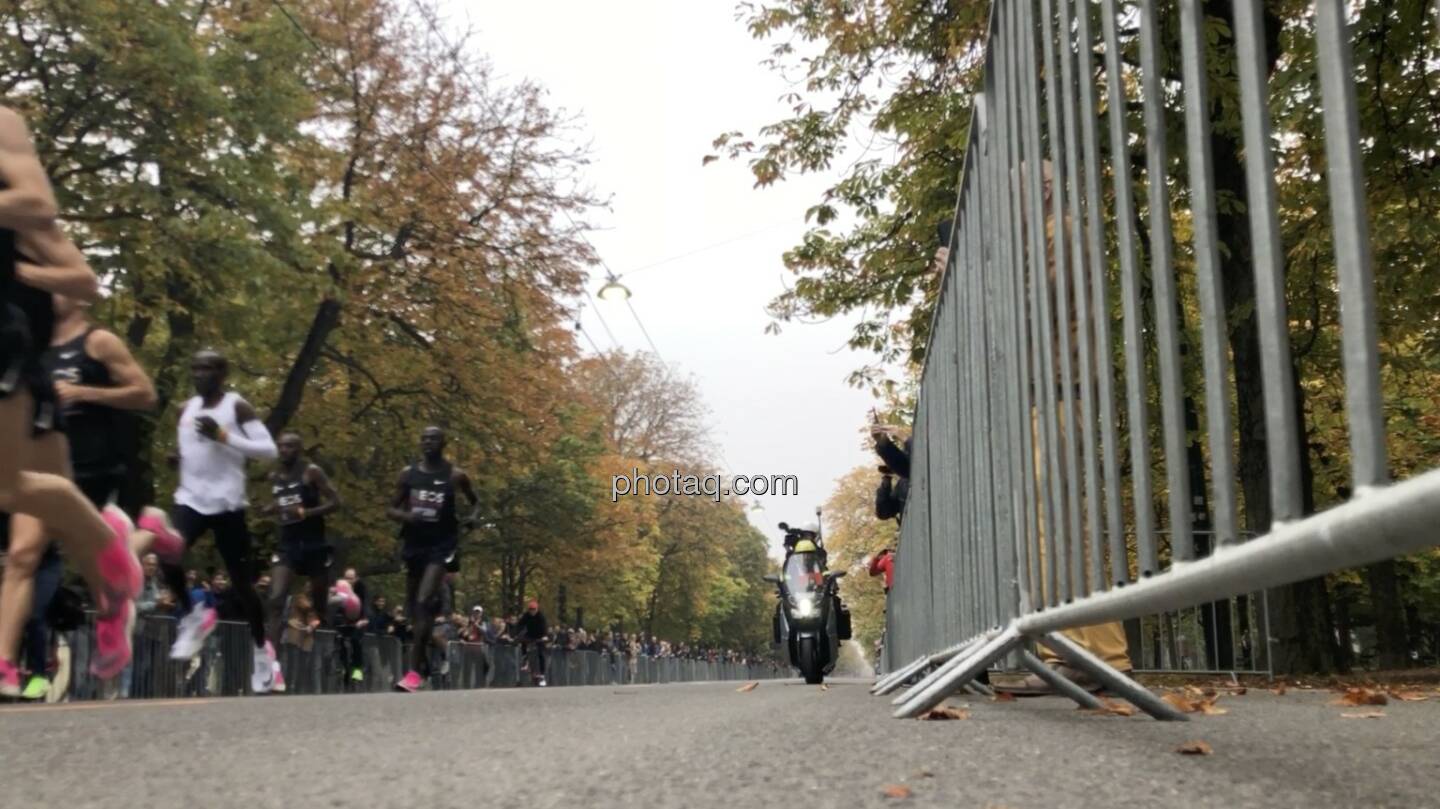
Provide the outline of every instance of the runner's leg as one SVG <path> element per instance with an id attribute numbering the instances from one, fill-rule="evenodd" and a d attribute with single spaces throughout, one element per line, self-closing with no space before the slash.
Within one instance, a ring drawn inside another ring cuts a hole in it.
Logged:
<path id="1" fill-rule="evenodd" d="M 285 603 L 294 577 L 294 572 L 285 558 L 282 549 L 280 561 L 273 566 L 271 572 L 271 587 L 267 598 L 268 626 L 267 633 L 269 637 L 277 639 L 281 637 Z"/>
<path id="2" fill-rule="evenodd" d="M 444 562 L 427 562 L 420 571 L 414 597 L 412 617 L 413 644 L 411 651 L 411 669 L 423 674 L 428 673 L 428 655 L 434 627 L 439 598 L 439 588 L 445 576 Z"/>
<path id="3" fill-rule="evenodd" d="M 265 610 L 254 586 L 255 574 L 252 543 L 244 510 L 215 515 L 214 528 L 217 546 L 231 581 L 231 585 L 250 629 L 254 645 L 263 649 L 266 639 Z"/>

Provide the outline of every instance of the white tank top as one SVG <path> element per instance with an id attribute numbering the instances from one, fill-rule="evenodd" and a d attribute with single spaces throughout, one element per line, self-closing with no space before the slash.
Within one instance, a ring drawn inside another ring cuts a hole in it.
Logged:
<path id="1" fill-rule="evenodd" d="M 240 431 L 236 416 L 236 404 L 240 397 L 235 392 L 227 392 L 213 409 L 204 407 L 202 397 L 196 396 L 188 401 L 181 413 L 178 425 L 178 445 L 180 454 L 179 483 L 174 499 L 176 504 L 188 507 L 204 515 L 212 515 L 244 509 L 248 503 L 246 495 L 245 456 L 236 449 L 201 436 L 197 431 L 196 422 L 200 416 L 210 416 L 225 432 L 234 433 Z"/>

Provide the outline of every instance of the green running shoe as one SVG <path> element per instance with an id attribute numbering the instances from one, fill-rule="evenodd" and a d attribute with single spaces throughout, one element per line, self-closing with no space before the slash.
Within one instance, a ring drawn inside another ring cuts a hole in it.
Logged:
<path id="1" fill-rule="evenodd" d="M 48 694 L 50 683 L 44 677 L 37 675 L 32 675 L 27 682 L 25 687 L 21 695 L 22 699 L 39 701 L 44 699 Z"/>

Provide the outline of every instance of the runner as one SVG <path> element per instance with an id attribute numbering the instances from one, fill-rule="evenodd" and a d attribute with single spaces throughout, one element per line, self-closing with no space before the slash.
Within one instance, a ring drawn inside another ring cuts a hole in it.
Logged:
<path id="1" fill-rule="evenodd" d="M 254 587 L 255 575 L 252 543 L 246 519 L 247 506 L 245 469 L 247 458 L 274 459 L 279 453 L 268 431 L 249 403 L 225 386 L 229 362 L 220 352 L 202 349 L 191 358 L 191 374 L 197 394 L 186 403 L 178 419 L 179 483 L 175 497 L 174 522 L 188 549 L 207 532 L 212 531 L 240 607 L 249 625 L 254 645 L 251 684 L 254 694 L 268 693 L 273 683 L 274 659 L 266 641 L 265 610 Z M 185 572 L 176 559 L 161 562 L 167 585 L 175 592 L 184 612 L 170 658 L 188 661 L 197 654 L 219 619 L 214 608 L 193 603 L 185 582 Z"/>
<path id="2" fill-rule="evenodd" d="M 84 303 L 58 294 L 52 299 L 56 321 L 49 349 L 42 357 L 42 365 L 55 387 L 62 414 L 61 424 L 68 443 L 72 479 L 94 506 L 101 509 L 116 499 L 130 463 L 131 450 L 121 438 L 125 433 L 122 411 L 149 410 L 157 403 L 152 383 L 116 334 L 90 324 Z M 24 645 L 31 675 L 23 696 L 32 699 L 42 698 L 47 684 L 39 674 L 44 668 L 43 651 L 48 648 L 45 616 L 60 581 L 62 564 L 56 546 L 42 533 L 40 524 L 32 518 L 20 518 L 11 539 L 10 560 L 6 570 L 6 587 L 15 589 L 17 600 L 27 587 L 34 590 L 27 622 L 22 600 L 0 616 L 0 654 L 11 660 L 23 628 Z M 163 526 L 166 518 L 158 509 L 147 509 L 140 520 L 142 529 L 153 522 Z M 157 551 L 173 553 L 179 542 L 164 544 L 175 535 L 162 527 Z M 147 549 L 138 543 L 153 538 L 148 532 L 132 534 L 132 547 L 138 558 Z"/>
<path id="3" fill-rule="evenodd" d="M 53 432 L 59 413 L 54 390 L 39 361 L 54 332 L 53 293 L 91 301 L 99 296 L 98 280 L 79 251 L 58 228 L 54 195 L 21 116 L 10 108 L 0 107 L 0 448 L 0 510 L 11 513 L 12 530 L 36 519 L 64 546 L 94 592 L 97 608 L 95 676 L 106 679 L 119 675 L 131 658 L 130 631 L 135 616 L 133 600 L 142 585 L 141 568 L 128 543 L 134 526 L 118 507 L 97 510 L 65 475 L 68 453 L 63 437 Z M 13 651 L 0 650 L 0 696 L 17 697 L 21 689 Z M 24 586 L 0 596 L 0 615 L 13 609 L 29 611 L 31 592 Z"/>
<path id="4" fill-rule="evenodd" d="M 459 537 L 462 527 L 468 530 L 478 517 L 479 501 L 467 474 L 454 466 L 443 457 L 447 438 L 441 428 L 432 425 L 421 433 L 422 461 L 406 468 L 399 477 L 396 495 L 386 514 L 401 524 L 402 555 L 406 566 L 406 611 L 412 620 L 414 640 L 410 652 L 410 668 L 396 685 L 397 690 L 412 692 L 420 689 L 428 673 L 428 648 L 437 611 L 440 589 L 448 566 L 456 562 Z M 456 491 L 465 495 L 472 507 L 471 513 L 462 520 L 456 519 Z"/>
<path id="5" fill-rule="evenodd" d="M 545 645 L 550 637 L 548 622 L 540 609 L 538 600 L 532 598 L 527 605 L 527 609 L 518 620 L 516 626 L 516 638 L 522 647 L 522 659 L 530 670 L 532 682 L 541 687 L 547 686 Z"/>
<path id="6" fill-rule="evenodd" d="M 271 575 L 271 585 L 267 602 L 269 617 L 268 634 L 271 639 L 280 637 L 285 604 L 294 577 L 298 574 L 308 578 L 311 601 L 316 605 L 326 604 L 331 581 L 332 548 L 326 539 L 325 516 L 340 508 L 340 498 L 323 470 L 305 458 L 301 436 L 294 432 L 281 434 L 277 444 L 280 461 L 271 476 L 272 502 L 264 507 L 263 514 L 276 516 L 280 524 L 280 542 Z M 277 660 L 272 667 L 274 674 L 273 690 L 284 691 L 284 673 Z M 275 655 L 273 644 L 267 642 L 267 654 L 273 659 Z"/>

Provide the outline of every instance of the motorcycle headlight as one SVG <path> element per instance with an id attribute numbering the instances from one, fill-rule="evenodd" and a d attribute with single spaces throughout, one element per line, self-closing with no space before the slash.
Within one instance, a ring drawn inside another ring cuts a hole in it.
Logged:
<path id="1" fill-rule="evenodd" d="M 816 606 L 814 599 L 810 596 L 806 595 L 796 596 L 795 611 L 797 616 L 802 617 L 809 617 L 815 614 Z"/>

